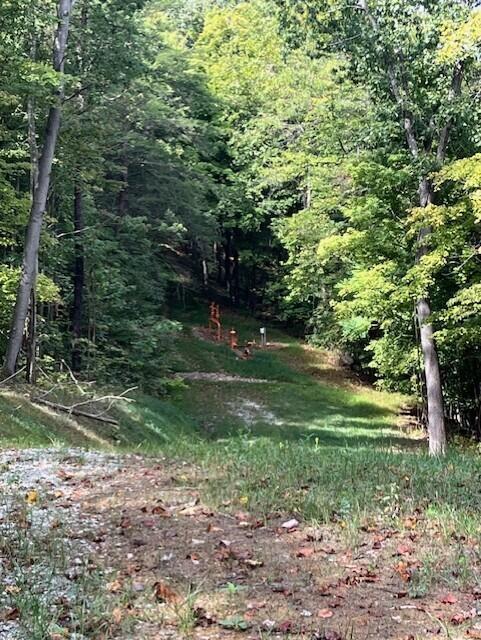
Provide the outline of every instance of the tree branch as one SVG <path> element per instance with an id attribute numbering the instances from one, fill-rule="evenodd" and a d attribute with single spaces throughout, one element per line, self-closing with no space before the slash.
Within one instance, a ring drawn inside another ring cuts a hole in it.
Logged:
<path id="1" fill-rule="evenodd" d="M 453 117 L 449 116 L 445 124 L 440 133 L 440 137 L 436 156 L 437 160 L 440 165 L 444 164 L 446 156 L 453 121 Z M 452 103 L 461 93 L 464 70 L 463 63 L 459 60 L 454 67 L 452 82 L 448 100 Z"/>
<path id="2" fill-rule="evenodd" d="M 82 417 L 116 426 L 119 425 L 118 421 L 112 418 L 86 412 L 67 406 L 55 403 L 39 398 L 34 397 L 30 400 L 35 404 L 42 405 L 55 410 Z"/>

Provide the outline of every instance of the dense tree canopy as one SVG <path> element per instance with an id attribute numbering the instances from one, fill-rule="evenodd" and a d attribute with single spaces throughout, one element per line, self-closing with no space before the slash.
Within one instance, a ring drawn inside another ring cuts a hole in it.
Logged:
<path id="1" fill-rule="evenodd" d="M 187 296 L 215 297 L 291 325 L 315 343 L 349 353 L 356 367 L 379 385 L 427 398 L 425 420 L 442 430 L 442 415 L 458 429 L 481 436 L 481 308 L 480 222 L 481 152 L 479 95 L 481 19 L 478 3 L 458 0 L 393 2 L 386 0 L 247 0 L 243 2 L 207 0 L 78 0 L 73 4 L 64 70 L 51 65 L 58 2 L 23 3 L 12 0 L 0 6 L 0 345 L 4 353 L 12 340 L 11 321 L 20 276 L 25 229 L 39 189 L 38 176 L 49 138 L 49 118 L 57 104 L 62 120 L 41 228 L 38 271 L 33 287 L 22 350 L 16 362 L 17 370 L 37 359 L 37 370 L 54 375 L 67 364 L 79 375 L 105 382 L 128 382 L 164 391 L 179 326 L 170 310 Z"/>

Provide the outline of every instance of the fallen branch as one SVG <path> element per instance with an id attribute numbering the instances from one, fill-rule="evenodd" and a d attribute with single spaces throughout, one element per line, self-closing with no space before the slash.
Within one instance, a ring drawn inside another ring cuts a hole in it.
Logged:
<path id="1" fill-rule="evenodd" d="M 0 385 L 2 385 L 6 383 L 19 375 L 26 369 L 26 366 L 24 366 L 13 374 L 8 377 L 0 382 Z"/>
<path id="2" fill-rule="evenodd" d="M 76 409 L 81 406 L 88 404 L 96 403 L 104 401 L 110 401 L 109 408 L 117 401 L 122 401 L 130 403 L 136 401 L 132 398 L 125 397 L 128 393 L 133 392 L 139 388 L 135 386 L 128 389 L 124 391 L 118 395 L 107 395 L 97 398 L 91 398 L 87 400 L 80 402 L 76 403 L 70 407 L 73 409 Z"/>
<path id="3" fill-rule="evenodd" d="M 77 408 L 59 404 L 40 398 L 35 398 L 35 397 L 30 400 L 35 404 L 42 405 L 55 410 L 82 417 L 116 426 L 119 426 L 118 421 L 112 418 L 97 414 L 93 414 L 77 409 Z"/>
<path id="4" fill-rule="evenodd" d="M 87 392 L 83 389 L 78 381 L 74 375 L 72 370 L 64 359 L 62 359 L 61 364 L 66 367 L 67 370 L 72 381 L 78 389 L 81 394 L 85 396 Z"/>

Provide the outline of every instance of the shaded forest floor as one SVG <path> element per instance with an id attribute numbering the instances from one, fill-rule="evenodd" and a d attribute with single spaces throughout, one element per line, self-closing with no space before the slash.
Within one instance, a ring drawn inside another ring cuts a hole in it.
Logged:
<path id="1" fill-rule="evenodd" d="M 347 375 L 334 356 L 304 346 L 278 331 L 269 333 L 274 346 L 249 360 L 236 359 L 227 347 L 211 344 L 196 328 L 203 320 L 190 314 L 180 343 L 177 370 L 186 381 L 169 400 L 138 396 L 137 402 L 115 410 L 120 426 L 97 425 L 30 406 L 18 391 L 1 395 L 0 433 L 4 443 L 15 446 L 0 453 L 1 484 L 0 517 L 3 592 L 0 601 L 0 638 L 71 639 L 237 638 L 378 639 L 481 638 L 481 487 L 479 481 L 481 465 L 476 451 L 453 451 L 447 461 L 429 460 L 421 435 L 399 420 L 403 397 L 376 392 Z M 259 328 L 250 320 L 234 316 L 227 320 L 238 329 L 242 342 L 255 336 Z"/>

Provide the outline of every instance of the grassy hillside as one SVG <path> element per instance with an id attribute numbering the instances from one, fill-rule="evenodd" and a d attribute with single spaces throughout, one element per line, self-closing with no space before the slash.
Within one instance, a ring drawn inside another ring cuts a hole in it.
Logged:
<path id="1" fill-rule="evenodd" d="M 178 341 L 175 370 L 180 373 L 190 372 L 224 374 L 239 377 L 240 381 L 191 380 L 182 385 L 165 399 L 138 395 L 134 404 L 119 406 L 114 412 L 120 423 L 117 427 L 76 418 L 31 405 L 27 398 L 28 389 L 0 393 L 0 437 L 5 445 L 36 446 L 64 445 L 129 449 L 136 448 L 154 452 L 179 444 L 183 437 L 214 441 L 228 437 L 244 437 L 248 432 L 277 441 L 312 440 L 323 446 L 370 446 L 377 443 L 386 446 L 392 444 L 409 445 L 409 440 L 401 437 L 395 427 L 402 397 L 351 384 L 336 367 L 330 365 L 328 356 L 321 351 L 309 349 L 280 330 L 269 329 L 269 339 L 276 344 L 271 350 L 255 349 L 252 359 L 243 360 L 236 356 L 227 345 L 214 343 L 197 337 L 196 328 L 205 323 L 205 312 L 201 310 L 179 316 L 185 327 Z M 224 326 L 237 328 L 241 344 L 257 337 L 260 324 L 253 319 L 227 313 Z"/>
<path id="2" fill-rule="evenodd" d="M 135 403 L 116 408 L 119 427 L 75 419 L 33 406 L 18 392 L 0 394 L 0 437 L 4 446 L 77 446 L 165 455 L 196 463 L 204 491 L 214 503 L 228 502 L 235 508 L 248 506 L 261 515 L 289 512 L 320 521 L 343 520 L 355 529 L 373 517 L 391 522 L 418 509 L 443 522 L 447 531 L 472 533 L 479 530 L 476 513 L 481 503 L 481 490 L 465 491 L 481 470 L 477 455 L 452 452 L 449 462 L 428 459 L 424 441 L 398 430 L 399 412 L 404 397 L 379 392 L 351 381 L 328 354 L 309 348 L 276 329 L 268 333 L 276 347 L 265 351 L 256 351 L 252 360 L 238 360 L 228 347 L 197 338 L 195 329 L 204 318 L 192 314 L 181 317 L 185 327 L 178 346 L 177 372 L 239 376 L 241 380 L 191 380 L 166 399 L 138 396 Z M 258 334 L 258 322 L 231 314 L 225 323 L 236 327 L 242 341 L 251 339 Z"/>

